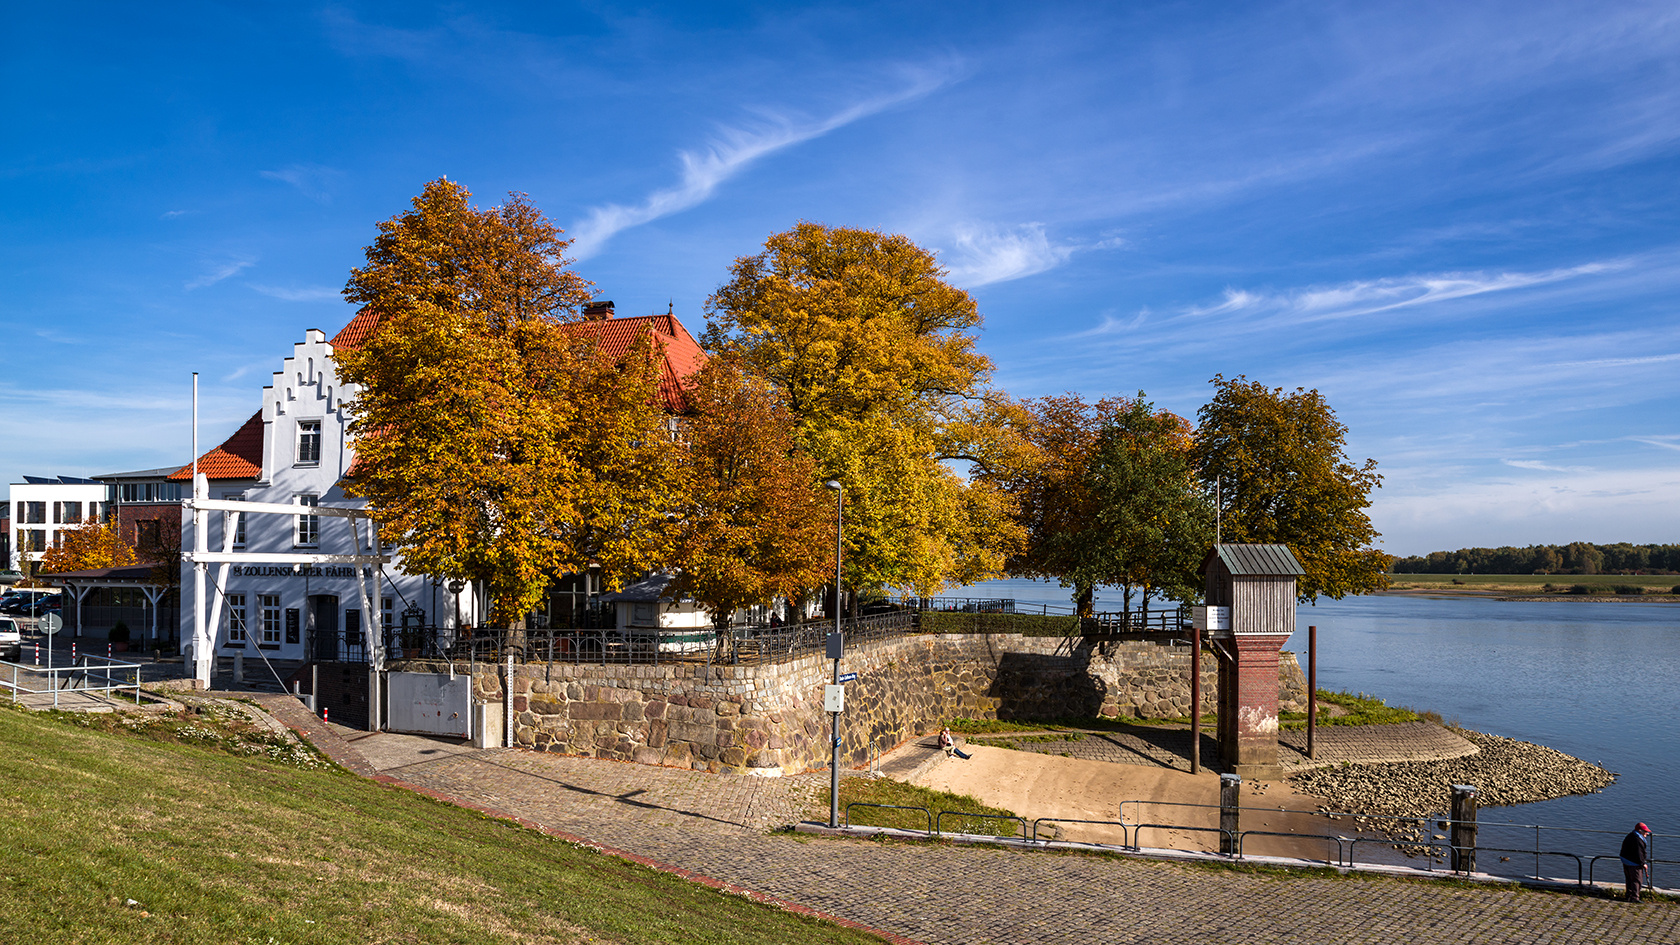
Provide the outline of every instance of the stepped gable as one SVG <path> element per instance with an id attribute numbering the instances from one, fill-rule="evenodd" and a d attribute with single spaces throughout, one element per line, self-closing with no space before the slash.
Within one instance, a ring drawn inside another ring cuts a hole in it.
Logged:
<path id="1" fill-rule="evenodd" d="M 262 472 L 264 422 L 260 409 L 231 436 L 219 446 L 199 457 L 198 470 L 210 480 L 260 479 Z M 193 466 L 189 463 L 167 477 L 171 481 L 190 481 Z"/>

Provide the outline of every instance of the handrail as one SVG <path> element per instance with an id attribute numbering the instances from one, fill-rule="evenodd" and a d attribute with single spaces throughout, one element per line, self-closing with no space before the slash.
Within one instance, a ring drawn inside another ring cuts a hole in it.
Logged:
<path id="1" fill-rule="evenodd" d="M 1118 826 L 1122 828 L 1122 846 L 1129 846 L 1133 845 L 1128 841 L 1130 825 L 1122 821 L 1098 820 L 1046 817 L 1035 818 L 1032 824 L 1032 834 L 1028 839 L 1034 842 L 1051 842 L 1047 840 L 1039 840 L 1039 824 L 1044 823 L 1069 823 Z"/>
<path id="2" fill-rule="evenodd" d="M 934 834 L 942 833 L 939 826 L 945 814 L 986 819 L 1001 819 L 1014 820 L 1019 824 L 1021 836 L 1026 840 L 1027 823 L 1025 819 L 1017 815 L 1011 814 L 989 814 L 974 812 L 941 810 L 935 820 Z"/>
<path id="3" fill-rule="evenodd" d="M 1248 836 L 1274 836 L 1304 839 L 1320 839 L 1334 841 L 1337 846 L 1337 859 L 1330 865 L 1340 866 L 1353 864 L 1346 861 L 1346 851 L 1344 844 L 1347 838 L 1336 835 L 1322 834 L 1305 834 L 1283 831 L 1248 830 L 1239 832 L 1236 841 L 1236 856 L 1240 859 L 1243 855 L 1243 843 Z"/>
<path id="4" fill-rule="evenodd" d="M 923 812 L 928 818 L 928 827 L 926 833 L 931 837 L 934 833 L 934 816 L 928 808 L 918 806 L 892 805 L 863 802 L 851 802 L 846 806 L 845 817 L 845 827 L 851 827 L 851 811 L 853 807 L 866 807 L 882 809 L 909 810 L 915 810 Z"/>

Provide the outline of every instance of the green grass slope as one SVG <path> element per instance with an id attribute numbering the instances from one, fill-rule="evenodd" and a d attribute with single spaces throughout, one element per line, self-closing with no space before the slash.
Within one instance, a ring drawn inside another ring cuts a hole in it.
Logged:
<path id="1" fill-rule="evenodd" d="M 279 943 L 728 942 L 879 942 L 874 937 L 758 904 L 494 819 L 331 769 L 313 770 L 8 709 L 0 717 L 0 940 L 24 942 Z"/>

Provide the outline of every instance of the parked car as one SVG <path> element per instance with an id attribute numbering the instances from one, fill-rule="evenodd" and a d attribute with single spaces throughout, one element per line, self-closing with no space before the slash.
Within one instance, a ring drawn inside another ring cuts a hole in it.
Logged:
<path id="1" fill-rule="evenodd" d="M 0 617 L 0 660 L 17 661 L 21 658 L 21 646 L 22 640 L 19 626 L 14 619 L 7 617 Z"/>

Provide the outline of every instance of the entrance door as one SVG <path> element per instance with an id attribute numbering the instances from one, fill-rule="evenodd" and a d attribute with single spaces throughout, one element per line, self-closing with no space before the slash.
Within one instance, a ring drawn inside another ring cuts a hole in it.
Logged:
<path id="1" fill-rule="evenodd" d="M 314 656 L 317 661 L 337 661 L 345 658 L 340 642 L 338 597 L 334 595 L 311 595 L 308 600 Z"/>

